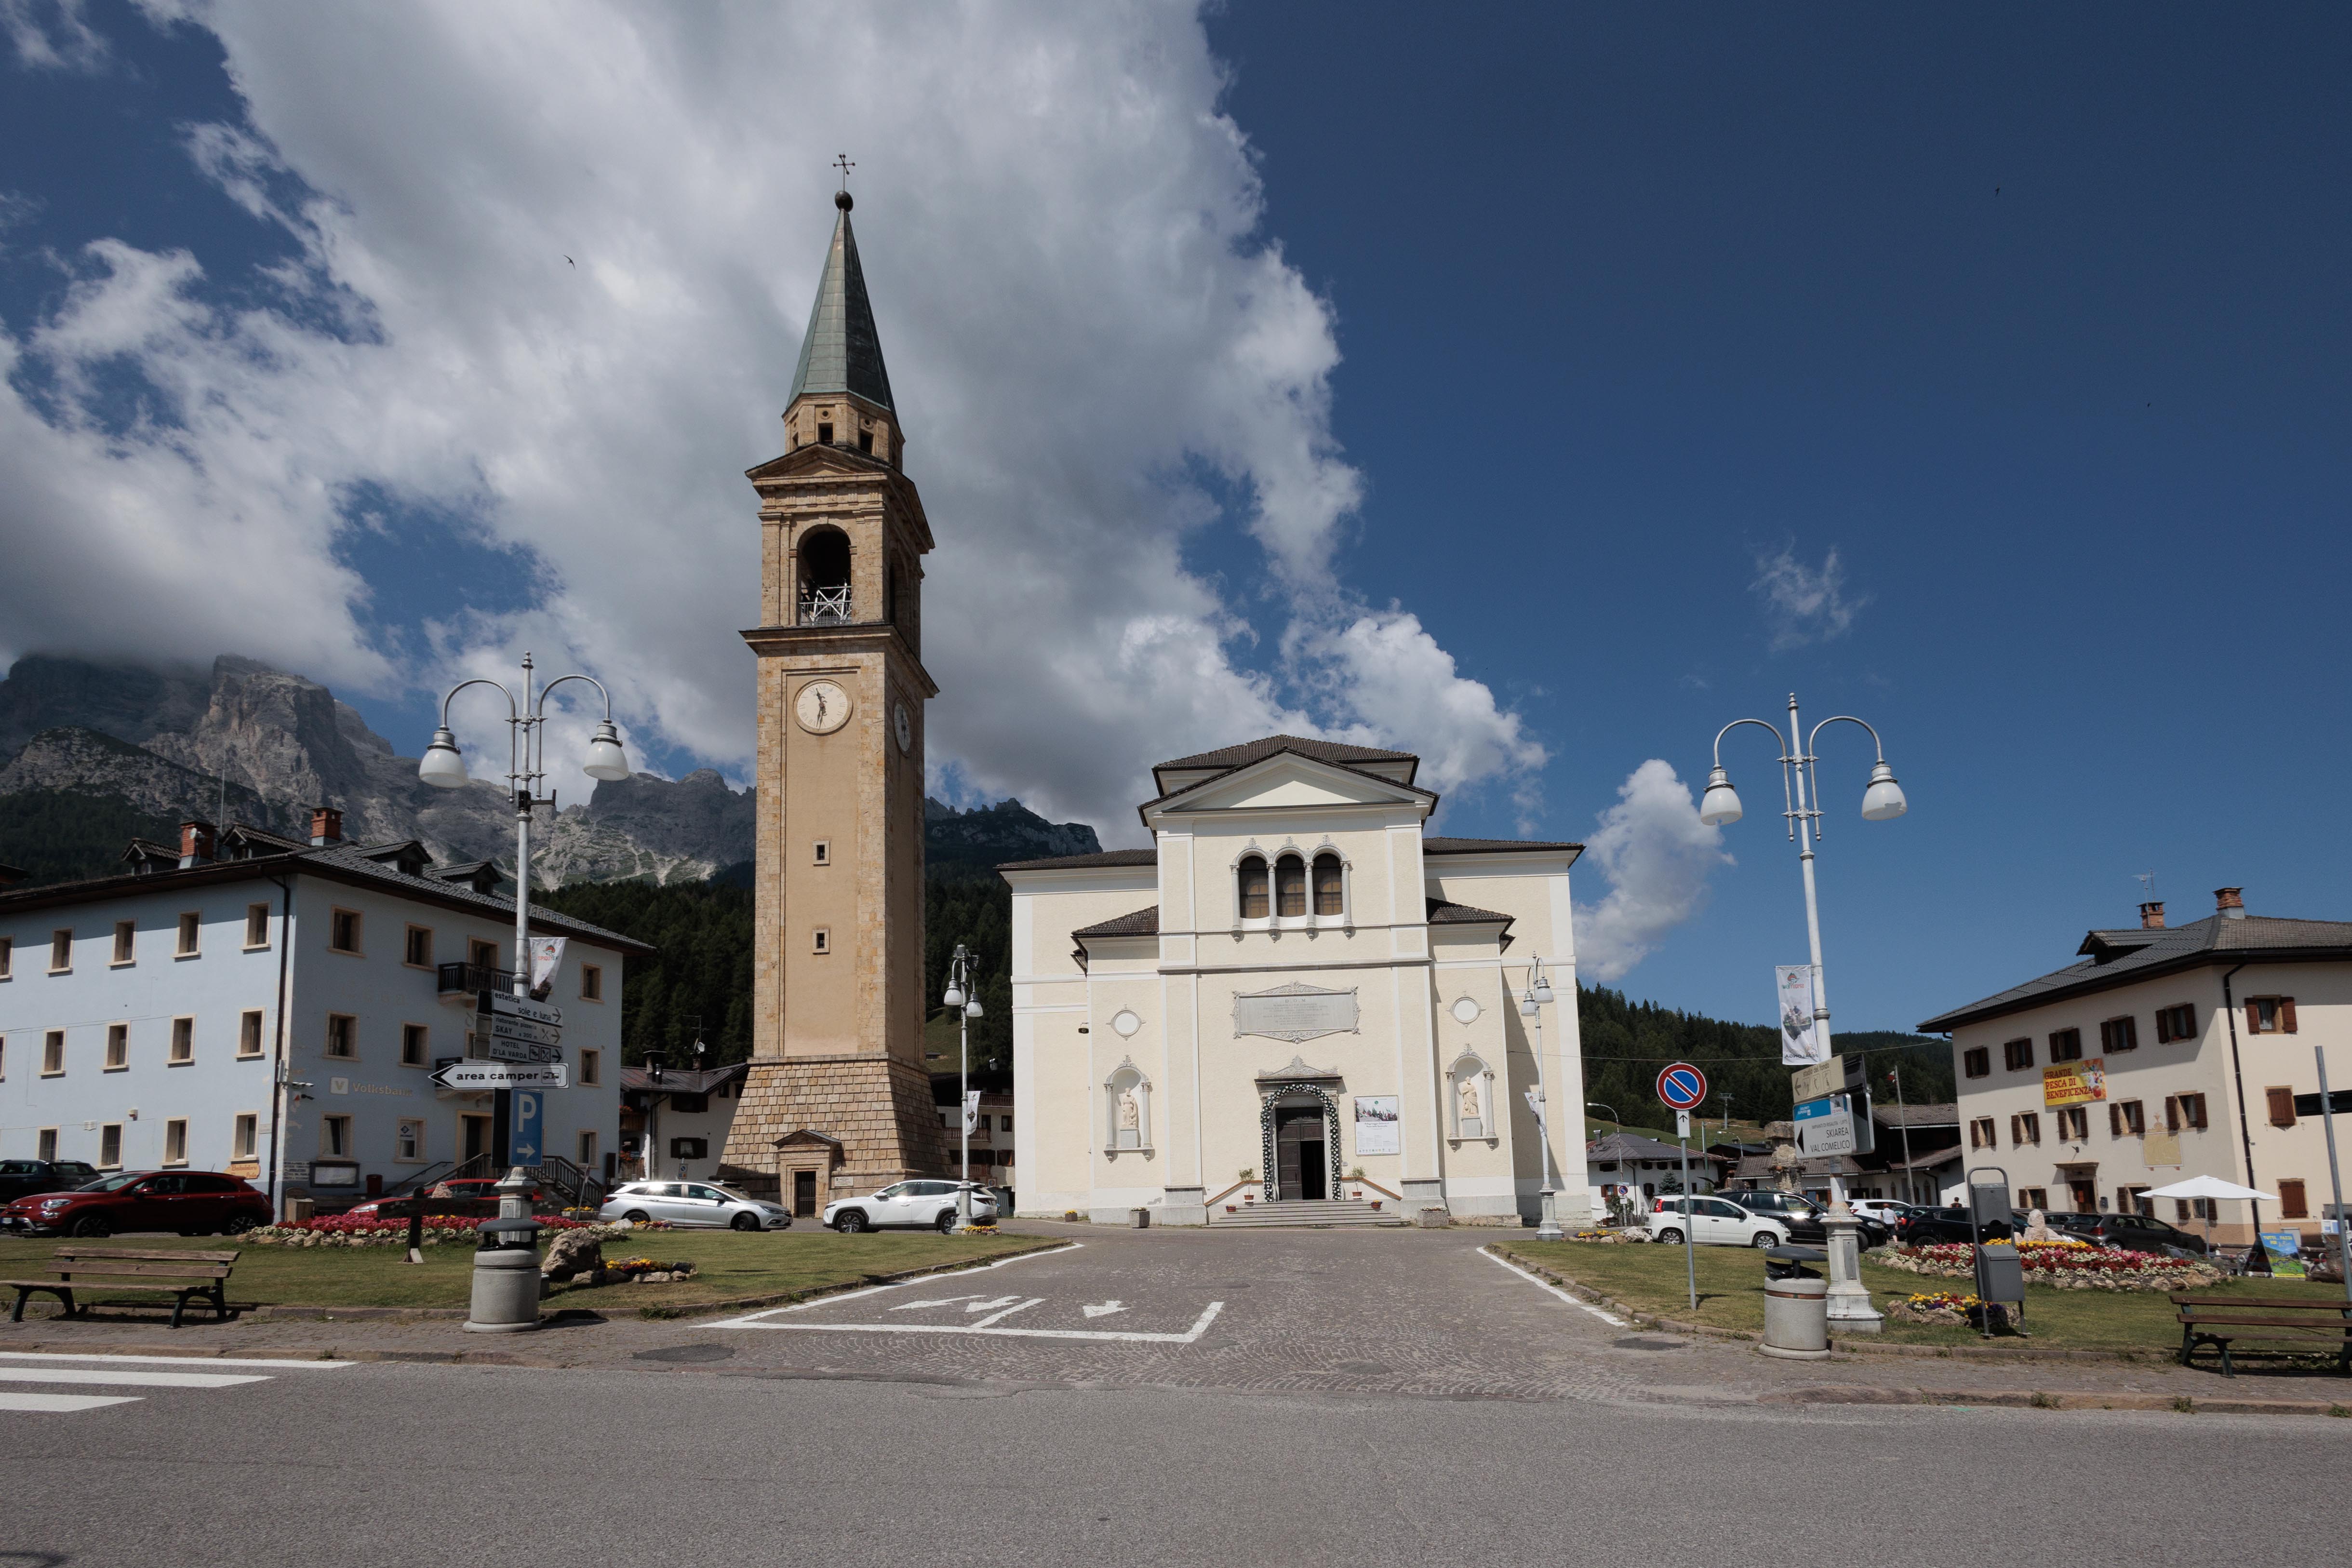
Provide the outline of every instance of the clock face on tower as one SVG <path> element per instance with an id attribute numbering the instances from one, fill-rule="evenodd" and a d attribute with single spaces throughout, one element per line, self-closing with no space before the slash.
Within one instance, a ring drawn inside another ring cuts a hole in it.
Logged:
<path id="1" fill-rule="evenodd" d="M 795 715 L 804 730 L 816 734 L 829 734 L 840 729 L 851 717 L 852 702 L 848 693 L 835 681 L 820 679 L 811 682 L 801 689 L 795 700 Z"/>
<path id="2" fill-rule="evenodd" d="M 893 722 L 896 739 L 902 754 L 910 752 L 912 739 L 911 721 L 907 706 L 902 702 L 896 704 Z"/>

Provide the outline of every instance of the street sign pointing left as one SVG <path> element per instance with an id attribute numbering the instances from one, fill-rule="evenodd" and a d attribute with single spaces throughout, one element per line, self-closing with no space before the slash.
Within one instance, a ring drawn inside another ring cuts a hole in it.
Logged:
<path id="1" fill-rule="evenodd" d="M 568 1087 L 568 1073 L 565 1064 L 526 1064 L 495 1061 L 466 1060 L 447 1063 L 437 1068 L 429 1079 L 436 1087 L 463 1091 L 477 1091 L 504 1089 L 560 1089 Z"/>

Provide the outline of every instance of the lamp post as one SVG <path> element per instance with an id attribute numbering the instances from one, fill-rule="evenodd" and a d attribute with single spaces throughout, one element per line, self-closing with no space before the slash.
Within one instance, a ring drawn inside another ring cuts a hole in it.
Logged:
<path id="1" fill-rule="evenodd" d="M 951 955 L 948 985 L 942 996 L 942 1005 L 957 1011 L 959 1026 L 960 1087 L 959 1109 L 961 1133 L 961 1182 L 959 1190 L 957 1230 L 969 1229 L 971 1218 L 970 1142 L 972 1117 L 969 1082 L 968 1020 L 984 1016 L 970 973 L 971 954 L 964 944 L 959 943 Z"/>
<path id="2" fill-rule="evenodd" d="M 588 775 L 601 781 L 620 781 L 629 777 L 628 763 L 613 721 L 609 692 L 591 676 L 570 674 L 534 690 L 533 658 L 525 652 L 520 693 L 485 677 L 461 681 L 446 694 L 441 706 L 441 721 L 419 764 L 419 777 L 427 784 L 445 789 L 463 788 L 469 781 L 447 718 L 455 696 L 474 685 L 497 689 L 509 700 L 510 754 L 507 780 L 516 816 L 517 845 L 513 995 L 523 998 L 529 992 L 530 837 L 533 807 L 539 804 L 555 805 L 552 793 L 542 801 L 535 796 L 535 787 L 545 776 L 543 755 L 546 698 L 556 687 L 573 679 L 594 686 L 604 702 L 604 715 L 590 743 L 582 765 Z M 648 1148 L 647 1175 L 655 1174 Z"/>
<path id="3" fill-rule="evenodd" d="M 1904 1100 L 1900 1083 L 1898 1060 L 1889 1073 L 1889 1081 L 1895 1090 L 1898 1105 L 1898 1121 L 1901 1124 L 1901 1134 L 1904 1152 L 1905 1172 L 1904 1191 L 1906 1203 L 1914 1201 L 1916 1194 L 1916 1173 L 1911 1164 L 1912 1153 L 1908 1134 L 1907 1113 L 1904 1108 Z"/>
<path id="4" fill-rule="evenodd" d="M 1625 1152 L 1622 1146 L 1622 1122 L 1616 1108 L 1606 1102 L 1586 1102 L 1586 1109 L 1601 1109 L 1610 1112 L 1613 1131 L 1621 1140 L 1621 1147 L 1617 1153 L 1616 1163 L 1619 1168 L 1619 1173 L 1622 1176 L 1625 1159 Z M 1617 1184 L 1622 1191 L 1623 1185 L 1622 1182 Z"/>
<path id="5" fill-rule="evenodd" d="M 1744 724 L 1767 729 L 1780 743 L 1784 786 L 1784 814 L 1791 840 L 1799 845 L 1805 901 L 1813 998 L 1813 1058 L 1826 1061 L 1830 1039 L 1814 867 L 1814 840 L 1823 836 L 1813 744 L 1822 730 L 1839 721 L 1856 723 L 1870 732 L 1877 752 L 1861 807 L 1865 821 L 1887 821 L 1905 814 L 1908 805 L 1884 755 L 1883 743 L 1874 727 L 1859 718 L 1839 714 L 1818 722 L 1809 733 L 1801 725 L 1797 697 L 1791 692 L 1788 703 L 1790 731 L 1784 735 L 1775 724 L 1757 719 L 1738 719 L 1718 731 L 1699 818 L 1707 826 L 1738 822 L 1744 812 L 1719 757 L 1723 737 Z M 1828 1221 L 1831 1282 L 1828 1290 L 1828 1318 L 1857 1331 L 1876 1331 L 1882 1321 L 1858 1279 L 1857 1225 L 1840 1176 L 1831 1175 L 1832 1203 Z"/>
<path id="6" fill-rule="evenodd" d="M 1558 1215 L 1558 1199 L 1549 1138 L 1548 1104 L 1540 1007 L 1556 999 L 1539 956 L 1531 959 L 1528 984 L 1520 998 L 1519 1012 L 1530 1021 L 1538 1078 L 1535 1098 L 1542 1154 L 1542 1183 L 1538 1236 L 1538 1240 L 1558 1240 L 1563 1238 Z"/>

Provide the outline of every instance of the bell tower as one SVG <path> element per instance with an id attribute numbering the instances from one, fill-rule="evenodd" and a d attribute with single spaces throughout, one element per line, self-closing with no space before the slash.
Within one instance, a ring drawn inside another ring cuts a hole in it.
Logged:
<path id="1" fill-rule="evenodd" d="M 939 690 L 920 661 L 922 559 L 933 542 L 918 491 L 903 471 L 905 447 L 858 257 L 845 188 L 784 412 L 787 451 L 747 473 L 760 499 L 762 624 L 741 634 L 757 658 L 757 811 L 752 1057 L 723 1159 L 721 1173 L 803 1206 L 877 1184 L 945 1170 L 939 1124 L 924 1060 L 924 705 Z"/>

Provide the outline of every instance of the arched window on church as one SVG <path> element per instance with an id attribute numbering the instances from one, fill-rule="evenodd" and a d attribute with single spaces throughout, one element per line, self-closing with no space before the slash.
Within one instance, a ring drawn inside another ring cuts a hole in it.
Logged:
<path id="1" fill-rule="evenodd" d="M 1342 864 L 1336 854 L 1327 852 L 1317 855 L 1312 865 L 1312 886 L 1314 912 L 1318 916 L 1338 916 L 1344 911 Z"/>
<path id="2" fill-rule="evenodd" d="M 1270 914 L 1268 867 L 1264 858 L 1254 855 L 1243 858 L 1238 868 L 1239 910 L 1242 919 L 1265 919 Z"/>
<path id="3" fill-rule="evenodd" d="M 1276 912 L 1283 917 L 1304 917 L 1307 911 L 1306 865 L 1297 855 L 1285 855 L 1278 858 L 1276 868 Z"/>
<path id="4" fill-rule="evenodd" d="M 803 534 L 797 548 L 801 580 L 800 625 L 845 624 L 853 621 L 851 551 L 847 536 L 836 528 L 819 528 Z"/>

